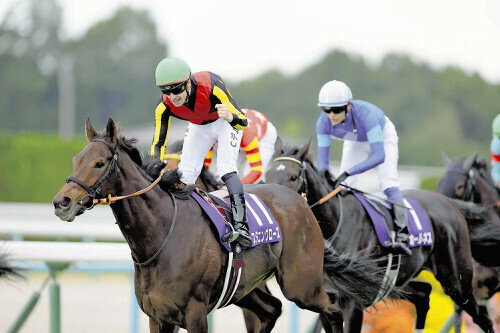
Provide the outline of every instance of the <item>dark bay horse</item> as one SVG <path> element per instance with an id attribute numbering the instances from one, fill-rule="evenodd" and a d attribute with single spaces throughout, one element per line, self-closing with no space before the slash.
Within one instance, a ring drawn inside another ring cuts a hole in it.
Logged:
<path id="1" fill-rule="evenodd" d="M 475 298 L 479 300 L 489 300 L 495 293 L 500 292 L 500 262 L 497 254 L 500 250 L 500 221 L 497 210 L 500 196 L 490 175 L 489 163 L 485 160 L 477 160 L 478 154 L 474 153 L 469 158 L 462 158 L 453 163 L 446 154 L 442 153 L 442 157 L 447 171 L 438 182 L 438 192 L 452 198 L 456 198 L 468 202 L 473 202 L 484 206 L 487 212 L 484 220 L 470 221 L 469 226 L 472 248 L 472 252 L 482 259 L 481 263 L 475 262 L 475 276 L 473 288 Z M 456 329 L 461 326 L 461 309 L 455 308 L 455 325 Z"/>
<path id="2" fill-rule="evenodd" d="M 118 225 L 131 250 L 135 269 L 135 292 L 140 307 L 150 317 L 150 332 L 172 332 L 176 324 L 190 332 L 208 332 L 207 316 L 215 307 L 222 291 L 228 256 L 214 233 L 207 215 L 191 195 L 194 186 L 178 187 L 180 176 L 178 169 L 166 172 L 158 186 L 150 186 L 156 175 L 161 174 L 156 165 L 147 164 L 133 145 L 134 141 L 120 137 L 114 121 L 110 118 L 104 131 L 99 135 L 87 119 L 86 135 L 89 142 L 83 150 L 73 158 L 73 171 L 67 182 L 53 199 L 56 214 L 61 220 L 70 222 L 93 206 L 94 202 L 107 197 Z M 323 323 L 327 332 L 341 332 L 343 323 L 342 313 L 336 304 L 339 295 L 354 300 L 359 307 L 377 292 L 384 276 L 371 259 L 354 252 L 349 256 L 336 252 L 324 239 L 314 214 L 301 196 L 286 187 L 272 184 L 255 186 L 248 191 L 260 197 L 278 222 L 282 236 L 281 242 L 260 245 L 243 251 L 244 268 L 232 302 L 255 313 L 261 321 L 260 332 L 271 332 L 280 313 L 281 302 L 275 297 L 256 288 L 260 282 L 274 275 L 285 297 L 302 308 L 322 314 Z M 141 194 L 132 197 L 138 190 Z"/>
<path id="3" fill-rule="evenodd" d="M 462 307 L 485 332 L 493 332 L 492 325 L 485 308 L 478 305 L 472 292 L 473 272 L 473 265 L 466 221 L 457 203 L 440 194 L 422 190 L 403 191 L 404 196 L 418 201 L 431 222 L 434 246 L 412 247 L 412 256 L 401 256 L 401 264 L 395 285 L 404 287 L 408 294 L 408 300 L 417 305 L 417 330 L 423 331 L 428 306 L 428 292 L 422 299 L 422 285 L 412 279 L 424 269 L 430 271 L 442 285 L 445 292 L 454 302 Z M 375 254 L 387 254 L 387 250 L 380 245 L 370 218 L 364 208 L 351 193 L 346 192 L 312 208 L 326 239 L 330 238 L 339 252 L 348 252 L 367 249 Z M 310 204 L 316 203 L 333 190 L 323 179 L 309 157 L 309 143 L 301 147 L 283 147 L 281 140 L 276 143 L 275 149 L 277 158 L 266 173 L 266 181 L 284 185 L 300 193 L 304 192 Z M 355 309 L 349 322 L 346 318 L 346 329 L 350 332 L 360 332 L 363 314 L 359 309 Z"/>

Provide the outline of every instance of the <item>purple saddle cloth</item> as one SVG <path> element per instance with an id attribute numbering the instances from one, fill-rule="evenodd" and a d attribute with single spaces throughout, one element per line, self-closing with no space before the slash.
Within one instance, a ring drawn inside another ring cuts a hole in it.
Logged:
<path id="1" fill-rule="evenodd" d="M 426 246 L 432 246 L 434 241 L 429 220 L 427 216 L 417 201 L 407 198 L 404 199 L 413 209 L 407 209 L 409 238 L 408 243 L 409 247 Z M 382 216 L 362 194 L 354 192 L 354 195 L 360 202 L 368 213 L 373 223 L 377 235 L 380 242 L 384 247 L 389 245 L 390 241 L 388 228 L 383 216 Z M 391 206 L 391 203 L 386 202 L 387 206 Z"/>
<path id="2" fill-rule="evenodd" d="M 245 193 L 245 198 L 249 231 L 252 241 L 251 248 L 261 244 L 277 242 L 282 240 L 281 230 L 275 219 L 263 201 L 256 194 Z M 197 193 L 193 191 L 191 195 L 200 205 L 203 210 L 205 211 L 216 228 L 218 232 L 218 239 L 229 252 L 232 252 L 231 248 L 220 239 L 223 235 L 230 231 L 229 227 L 225 223 L 221 213 L 206 201 Z M 230 210 L 231 206 L 229 197 L 224 197 L 224 199 Z"/>

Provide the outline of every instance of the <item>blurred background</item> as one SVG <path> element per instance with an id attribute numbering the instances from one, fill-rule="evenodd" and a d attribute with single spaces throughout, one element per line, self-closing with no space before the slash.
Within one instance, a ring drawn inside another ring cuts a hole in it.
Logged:
<path id="1" fill-rule="evenodd" d="M 260 0 L 244 3 L 229 1 L 165 1 L 143 0 L 75 1 L 51 0 L 1 0 L 0 5 L 0 203 L 0 215 L 7 216 L 12 207 L 6 203 L 38 203 L 48 205 L 72 170 L 71 159 L 85 146 L 84 129 L 85 118 L 89 118 L 97 130 L 102 130 L 110 116 L 119 123 L 125 137 L 138 137 L 140 149 L 147 152 L 152 139 L 154 126 L 154 108 L 160 95 L 154 84 L 154 71 L 157 63 L 167 55 L 183 57 L 194 71 L 209 70 L 221 75 L 240 107 L 256 109 L 266 114 L 285 143 L 303 144 L 313 138 L 312 155 L 316 154 L 315 122 L 321 110 L 316 106 L 319 89 L 326 82 L 333 79 L 344 81 L 350 86 L 355 99 L 366 100 L 382 108 L 395 125 L 399 136 L 400 171 L 403 188 L 421 187 L 433 190 L 444 170 L 440 151 L 453 158 L 478 152 L 480 157 L 488 159 L 492 120 L 500 111 L 500 2 L 492 0 L 436 1 L 426 0 L 410 3 L 395 0 L 309 1 Z M 56 225 L 60 223 L 47 206 L 17 206 L 13 208 L 21 213 L 31 209 L 36 212 L 34 222 L 42 216 Z M 169 143 L 183 136 L 186 122 L 173 122 Z M 341 144 L 333 145 L 333 160 L 340 160 Z M 17 313 L 1 297 L 0 312 L 8 308 Z M 13 232 L 5 232 L 0 239 L 14 239 Z M 369 190 L 373 179 L 367 174 L 366 186 Z M 15 286 L 25 292 L 27 285 Z M 11 289 L 0 282 L 0 288 Z"/>

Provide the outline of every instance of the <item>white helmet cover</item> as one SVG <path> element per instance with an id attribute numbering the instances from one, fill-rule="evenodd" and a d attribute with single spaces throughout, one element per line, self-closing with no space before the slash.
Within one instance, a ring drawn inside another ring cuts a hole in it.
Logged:
<path id="1" fill-rule="evenodd" d="M 344 82 L 333 80 L 324 84 L 321 89 L 319 93 L 318 106 L 323 107 L 334 107 L 346 105 L 352 101 L 353 97 L 350 89 Z"/>

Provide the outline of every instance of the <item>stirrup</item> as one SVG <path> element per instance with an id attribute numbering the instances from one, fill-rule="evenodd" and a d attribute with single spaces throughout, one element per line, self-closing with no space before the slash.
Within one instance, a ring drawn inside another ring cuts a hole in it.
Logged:
<path id="1" fill-rule="evenodd" d="M 229 244 L 234 242 L 240 235 L 235 229 L 234 231 L 230 231 L 222 236 L 222 241 Z"/>

